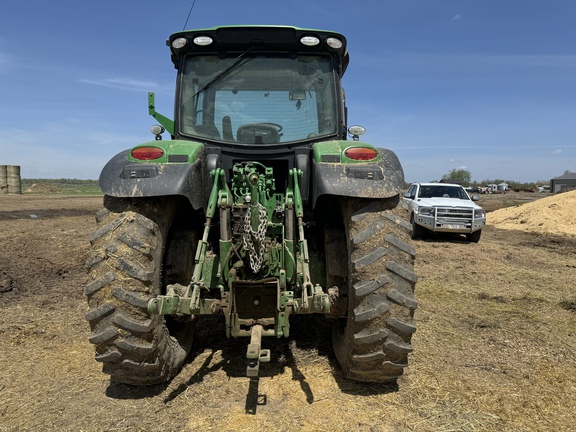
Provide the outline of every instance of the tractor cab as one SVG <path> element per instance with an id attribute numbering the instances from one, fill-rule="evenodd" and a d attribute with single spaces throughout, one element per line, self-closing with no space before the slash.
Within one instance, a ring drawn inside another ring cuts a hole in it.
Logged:
<path id="1" fill-rule="evenodd" d="M 289 27 L 223 27 L 180 32 L 171 36 L 167 42 L 170 47 L 174 64 L 178 71 L 173 136 L 177 139 L 207 142 L 226 147 L 251 146 L 274 148 L 299 145 L 313 142 L 346 138 L 344 99 L 340 81 L 348 63 L 346 39 L 338 33 Z"/>

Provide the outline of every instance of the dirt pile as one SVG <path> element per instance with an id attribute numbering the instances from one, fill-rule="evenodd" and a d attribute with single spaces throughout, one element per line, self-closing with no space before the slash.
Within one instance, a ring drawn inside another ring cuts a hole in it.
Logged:
<path id="1" fill-rule="evenodd" d="M 50 183 L 41 183 L 39 184 L 35 183 L 25 190 L 24 193 L 58 193 L 62 192 L 61 189 Z"/>
<path id="2" fill-rule="evenodd" d="M 505 229 L 518 230 L 528 232 L 539 232 L 560 235 L 576 236 L 576 220 L 574 216 L 576 209 L 576 190 L 568 192 L 554 195 L 515 207 L 502 208 L 488 214 L 487 219 L 487 223 L 501 229 Z"/>

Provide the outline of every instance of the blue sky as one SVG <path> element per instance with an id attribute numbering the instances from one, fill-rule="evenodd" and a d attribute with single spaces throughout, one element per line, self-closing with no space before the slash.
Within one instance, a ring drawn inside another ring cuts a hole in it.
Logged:
<path id="1" fill-rule="evenodd" d="M 366 126 L 365 141 L 393 150 L 401 160 L 407 181 L 434 181 L 453 169 L 469 169 L 473 180 L 503 179 L 527 182 L 561 176 L 566 169 L 576 173 L 576 8 L 575 0 L 330 0 L 266 0 L 197 0 L 186 28 L 197 28 L 234 24 L 276 24 L 328 29 L 342 32 L 348 39 L 351 62 L 344 80 L 349 110 L 349 123 Z M 155 121 L 147 115 L 147 91 L 155 91 L 158 111 L 172 118 L 175 74 L 165 40 L 171 33 L 182 30 L 193 0 L 162 2 L 143 0 L 55 1 L 33 0 L 16 2 L 9 0 L 3 2 L 0 36 L 0 164 L 20 165 L 23 177 L 96 179 L 107 160 L 120 151 L 153 138 L 148 129 Z"/>

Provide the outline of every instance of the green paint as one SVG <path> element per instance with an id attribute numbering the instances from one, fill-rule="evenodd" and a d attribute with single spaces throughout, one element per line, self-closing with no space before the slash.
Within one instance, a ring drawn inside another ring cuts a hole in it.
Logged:
<path id="1" fill-rule="evenodd" d="M 166 130 L 173 138 L 174 134 L 174 121 L 169 119 L 161 114 L 155 111 L 155 98 L 153 92 L 148 92 L 148 107 L 149 115 L 153 116 Z"/>
<path id="2" fill-rule="evenodd" d="M 204 145 L 198 142 L 179 140 L 155 140 L 135 146 L 132 150 L 144 147 L 156 147 L 162 149 L 165 154 L 160 158 L 152 160 L 142 160 L 133 158 L 129 153 L 128 155 L 128 160 L 132 162 L 143 163 L 169 164 L 176 163 L 194 163 L 200 154 L 204 149 Z M 168 160 L 170 155 L 187 155 L 187 161 L 177 162 L 169 162 Z"/>
<path id="3" fill-rule="evenodd" d="M 273 170 L 256 161 L 235 165 L 230 188 L 226 182 L 224 170 L 219 168 L 212 171 L 213 185 L 206 211 L 206 221 L 202 238 L 198 243 L 192 279 L 188 287 L 173 287 L 164 295 L 151 300 L 149 309 L 151 313 L 171 315 L 177 313 L 200 315 L 222 313 L 226 316 L 227 334 L 232 337 L 249 336 L 244 328 L 243 318 L 235 308 L 241 307 L 256 315 L 265 309 L 274 321 L 274 331 L 265 330 L 263 335 L 289 336 L 289 314 L 294 313 L 328 313 L 330 308 L 328 297 L 321 286 L 325 283 L 325 269 L 320 256 L 309 255 L 307 241 L 304 235 L 303 204 L 300 189 L 302 172 L 295 168 L 289 170 L 287 194 L 276 194 Z M 233 235 L 230 240 L 220 240 L 219 256 L 208 248 L 208 239 L 216 218 L 228 212 L 235 216 L 231 223 L 242 229 L 241 234 Z M 251 252 L 260 251 L 257 233 L 261 229 L 265 220 L 265 248 L 260 269 L 254 275 L 249 258 Z M 297 238 L 286 239 L 284 214 L 289 211 L 294 212 Z M 220 289 L 221 299 L 204 298 L 204 294 L 211 289 Z M 246 226 L 251 227 L 252 250 L 246 244 Z M 265 209 L 266 217 L 262 220 L 261 209 Z M 251 208 L 250 217 L 246 220 L 247 210 Z M 309 266 L 315 269 L 313 276 Z"/>
<path id="4" fill-rule="evenodd" d="M 348 159 L 344 153 L 346 149 L 353 147 L 363 147 L 377 150 L 376 146 L 360 141 L 335 140 L 333 141 L 328 141 L 316 143 L 313 147 L 313 155 L 315 163 L 352 163 L 352 164 L 377 162 L 381 160 L 380 154 L 374 159 L 368 161 Z M 327 155 L 340 158 L 340 162 L 322 162 L 322 155 Z"/>

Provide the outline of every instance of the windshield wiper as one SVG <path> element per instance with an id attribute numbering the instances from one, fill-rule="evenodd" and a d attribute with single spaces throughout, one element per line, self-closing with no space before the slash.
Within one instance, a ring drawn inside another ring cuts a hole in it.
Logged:
<path id="1" fill-rule="evenodd" d="M 213 78 L 209 81 L 192 96 L 192 100 L 196 98 L 196 96 L 210 87 L 219 81 L 225 76 L 231 72 L 238 67 L 247 54 L 254 50 L 257 46 L 252 46 L 238 56 L 232 63 Z"/>

